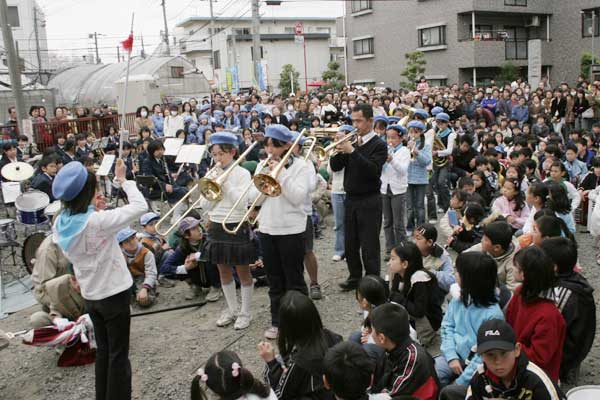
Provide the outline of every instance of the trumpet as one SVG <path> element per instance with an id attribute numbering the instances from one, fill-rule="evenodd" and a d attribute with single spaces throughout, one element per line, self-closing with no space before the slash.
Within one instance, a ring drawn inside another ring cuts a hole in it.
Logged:
<path id="1" fill-rule="evenodd" d="M 223 230 L 231 235 L 235 235 L 242 227 L 246 221 L 253 225 L 255 221 L 250 221 L 250 215 L 259 203 L 265 196 L 263 193 L 259 194 L 249 207 L 239 223 L 232 229 L 227 228 L 227 221 L 238 207 L 243 200 L 245 200 L 248 193 L 253 186 L 254 182 L 251 180 L 229 211 L 223 220 L 222 225 Z M 254 175 L 260 174 L 273 156 L 269 154 L 267 158 L 261 161 L 257 166 Z"/>
<path id="2" fill-rule="evenodd" d="M 268 173 L 264 173 L 254 174 L 253 181 L 257 189 L 263 194 L 269 197 L 278 197 L 281 193 L 281 186 L 277 179 L 279 175 L 287 163 L 288 160 L 293 154 L 295 146 L 300 142 L 307 129 L 303 129 L 282 158 L 274 169 Z"/>
<path id="3" fill-rule="evenodd" d="M 314 151 L 317 155 L 320 161 L 326 161 L 329 157 L 333 157 L 337 152 L 336 150 L 337 146 L 349 140 L 353 144 L 357 142 L 358 137 L 357 136 L 357 131 L 356 129 L 350 132 L 340 139 L 332 143 L 325 147 L 319 146 L 315 147 Z"/>
<path id="4" fill-rule="evenodd" d="M 191 188 L 186 195 L 179 200 L 156 224 L 155 228 L 158 234 L 166 237 L 192 210 L 198 206 L 203 199 L 203 197 L 210 201 L 220 201 L 222 197 L 223 191 L 222 185 L 235 167 L 241 163 L 257 143 L 256 141 L 236 160 L 232 164 L 230 168 L 215 178 L 211 178 L 221 169 L 220 163 L 218 163 L 210 170 L 206 174 L 204 178 L 200 179 L 198 183 Z M 160 227 L 173 213 L 176 208 L 181 204 L 187 201 L 188 199 L 196 190 L 200 191 L 201 196 L 194 202 L 190 206 L 167 230 L 161 232 Z"/>

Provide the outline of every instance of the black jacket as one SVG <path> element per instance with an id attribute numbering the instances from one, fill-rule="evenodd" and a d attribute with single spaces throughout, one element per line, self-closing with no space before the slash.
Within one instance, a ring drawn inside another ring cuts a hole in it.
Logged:
<path id="1" fill-rule="evenodd" d="M 517 370 L 513 385 L 509 388 L 505 387 L 501 380 L 490 372 L 486 370 L 484 363 L 480 366 L 473 376 L 467 391 L 466 400 L 481 400 L 493 398 L 499 398 L 517 400 L 562 400 L 567 399 L 558 387 L 547 375 L 540 367 L 529 361 L 525 354 L 522 350 L 517 361 Z"/>
<path id="2" fill-rule="evenodd" d="M 388 152 L 387 144 L 376 135 L 363 145 L 356 148 L 351 154 L 339 153 L 330 159 L 331 170 L 336 171 L 344 170 L 344 188 L 348 198 L 361 198 L 380 193 L 381 179 L 380 180 L 383 166 L 387 160 Z"/>
<path id="3" fill-rule="evenodd" d="M 594 340 L 596 329 L 596 308 L 593 295 L 594 290 L 587 281 L 581 274 L 574 272 L 570 274 L 558 274 L 558 283 L 555 289 L 555 301 L 566 323 L 566 335 L 563 350 L 563 356 L 560 368 L 560 377 L 564 378 L 569 370 L 575 368 L 585 359 L 591 348 Z"/>
<path id="4" fill-rule="evenodd" d="M 562 118 L 565 117 L 566 113 L 566 99 L 562 96 L 558 102 L 557 98 L 553 98 L 551 102 L 551 118 L 555 117 L 557 112 L 558 112 L 558 118 Z"/>
<path id="5" fill-rule="evenodd" d="M 460 151 L 459 146 L 456 146 L 453 152 L 453 165 L 454 169 L 458 169 L 470 173 L 475 170 L 469 165 L 471 160 L 478 155 L 477 151 L 471 147 L 469 148 L 468 152 L 464 153 Z"/>
<path id="6" fill-rule="evenodd" d="M 152 176 L 156 177 L 158 181 L 158 184 L 164 191 L 167 184 L 172 184 L 170 177 L 167 175 L 168 165 L 166 168 L 166 163 L 164 158 L 159 160 L 151 156 L 144 159 L 141 168 L 142 175 L 147 176 Z"/>
<path id="7" fill-rule="evenodd" d="M 445 294 L 440 288 L 434 275 L 424 270 L 431 278 L 428 282 L 417 282 L 412 285 L 406 296 L 400 288 L 402 279 L 399 274 L 394 275 L 391 286 L 390 297 L 390 301 L 402 305 L 407 311 L 411 318 L 419 318 L 426 317 L 434 330 L 436 331 L 440 328 L 443 315 L 441 307 Z"/>
<path id="8" fill-rule="evenodd" d="M 374 384 L 371 391 L 373 393 L 382 393 L 384 390 L 393 398 L 404 395 L 411 396 L 424 400 L 436 400 L 440 386 L 434 366 L 434 362 L 432 358 L 423 347 L 408 338 L 405 342 L 398 345 L 395 349 L 390 352 L 386 352 L 385 356 L 380 358 L 376 366 L 374 377 Z"/>
<path id="9" fill-rule="evenodd" d="M 264 372 L 264 381 L 268 383 L 273 389 L 279 400 L 298 399 L 317 399 L 334 400 L 333 394 L 325 389 L 322 378 L 324 371 L 322 363 L 324 354 L 308 354 L 303 351 L 294 350 L 291 354 L 283 359 L 276 359 L 268 363 Z M 327 347 L 330 348 L 344 339 L 341 336 L 326 329 L 323 329 L 324 334 Z"/>
<path id="10" fill-rule="evenodd" d="M 273 123 L 283 125 L 287 127 L 289 126 L 289 122 L 286 116 L 282 114 L 278 116 L 273 116 Z"/>
<path id="11" fill-rule="evenodd" d="M 32 179 L 31 186 L 34 189 L 41 191 L 45 193 L 49 196 L 51 202 L 55 201 L 52 192 L 52 184 L 53 180 L 49 176 L 42 172 L 38 174 Z"/>

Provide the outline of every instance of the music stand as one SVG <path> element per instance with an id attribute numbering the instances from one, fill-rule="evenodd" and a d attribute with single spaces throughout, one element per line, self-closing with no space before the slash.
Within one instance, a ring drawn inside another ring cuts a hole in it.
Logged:
<path id="1" fill-rule="evenodd" d="M 31 290 L 14 272 L 5 270 L 5 267 L 10 266 L 5 260 L 12 257 L 12 266 L 17 267 L 16 254 L 16 250 L 19 246 L 19 243 L 13 240 L 9 240 L 0 242 L 0 320 L 4 319 L 9 316 L 4 312 L 3 301 L 6 297 L 6 285 L 2 277 L 6 274 L 10 276 L 17 281 L 26 289 L 23 293 L 25 293 Z M 5 248 L 10 248 L 10 253 L 4 258 L 3 249 Z"/>

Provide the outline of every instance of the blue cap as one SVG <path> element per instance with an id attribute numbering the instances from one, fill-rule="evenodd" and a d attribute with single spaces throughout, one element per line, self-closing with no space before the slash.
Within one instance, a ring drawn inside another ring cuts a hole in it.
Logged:
<path id="1" fill-rule="evenodd" d="M 290 130 L 286 126 L 279 124 L 272 124 L 266 127 L 265 137 L 275 139 L 285 143 L 293 142 L 294 138 Z"/>
<path id="2" fill-rule="evenodd" d="M 185 116 L 183 120 L 184 120 L 184 123 L 188 123 L 193 121 L 193 118 L 190 116 Z"/>
<path id="3" fill-rule="evenodd" d="M 375 123 L 379 121 L 381 121 L 385 122 L 386 125 L 389 124 L 389 121 L 387 117 L 385 116 L 380 115 L 380 116 L 375 117 L 374 120 Z"/>
<path id="4" fill-rule="evenodd" d="M 52 193 L 55 198 L 65 201 L 70 201 L 79 195 L 85 185 L 88 175 L 87 169 L 79 162 L 70 162 L 60 169 L 60 170 L 53 181 L 52 188 Z"/>
<path id="5" fill-rule="evenodd" d="M 441 112 L 436 115 L 436 120 L 441 121 L 443 121 L 448 122 L 450 119 L 449 115 L 447 113 Z"/>
<path id="6" fill-rule="evenodd" d="M 187 231 L 194 228 L 200 224 L 201 222 L 200 220 L 192 217 L 186 217 L 180 222 L 179 227 L 179 232 L 182 236 Z"/>
<path id="7" fill-rule="evenodd" d="M 237 136 L 229 132 L 219 132 L 212 134 L 210 137 L 210 141 L 211 145 L 216 145 L 227 144 L 235 146 L 237 146 L 238 142 Z"/>
<path id="8" fill-rule="evenodd" d="M 220 110 L 215 110 L 213 113 L 213 114 L 215 118 L 219 118 L 223 116 L 224 114 L 224 112 Z"/>
<path id="9" fill-rule="evenodd" d="M 224 126 L 223 122 L 219 121 L 216 121 L 214 124 L 215 129 L 217 127 L 224 127 Z"/>
<path id="10" fill-rule="evenodd" d="M 232 112 L 233 114 L 234 110 L 232 106 L 229 106 L 225 107 L 225 112 Z"/>
<path id="11" fill-rule="evenodd" d="M 423 109 L 417 109 L 414 113 L 415 116 L 418 116 L 424 119 L 430 118 L 428 112 Z"/>
<path id="12" fill-rule="evenodd" d="M 296 131 L 290 131 L 290 132 L 292 135 L 293 141 L 295 141 L 300 133 Z M 306 137 L 304 135 L 299 141 L 299 143 L 298 144 L 302 146 L 305 142 L 306 141 Z"/>
<path id="13" fill-rule="evenodd" d="M 434 116 L 437 116 L 437 114 L 442 113 L 444 111 L 442 107 L 436 106 L 431 110 L 431 114 Z"/>
<path id="14" fill-rule="evenodd" d="M 191 123 L 188 127 L 188 131 L 192 133 L 197 131 L 198 127 L 198 124 L 194 123 Z"/>
<path id="15" fill-rule="evenodd" d="M 391 116 L 389 117 L 388 118 L 389 124 L 393 124 L 391 125 L 398 123 L 400 121 L 400 117 L 395 116 Z"/>
<path id="16" fill-rule="evenodd" d="M 152 221 L 160 219 L 160 216 L 157 214 L 153 212 L 149 212 L 144 214 L 140 217 L 140 223 L 143 227 L 144 226 L 148 225 Z"/>
<path id="17" fill-rule="evenodd" d="M 424 131 L 425 129 L 426 128 L 424 123 L 420 121 L 414 120 L 413 120 L 409 122 L 407 128 L 415 128 Z"/>
<path id="18" fill-rule="evenodd" d="M 123 243 L 125 241 L 133 236 L 137 234 L 137 232 L 133 229 L 129 227 L 128 227 L 121 230 L 117 233 L 116 238 L 119 244 Z"/>
<path id="19" fill-rule="evenodd" d="M 204 119 L 209 120 L 210 118 L 211 117 L 207 114 L 203 114 L 205 113 L 201 114 L 198 118 L 199 120 Z"/>
<path id="20" fill-rule="evenodd" d="M 387 129 L 393 129 L 397 131 L 402 135 L 406 134 L 406 128 L 403 126 L 398 124 L 395 124 L 387 126 Z"/>
<path id="21" fill-rule="evenodd" d="M 338 132 L 348 132 L 348 133 L 354 130 L 354 127 L 351 125 L 343 125 L 338 128 Z"/>
<path id="22" fill-rule="evenodd" d="M 200 109 L 201 111 L 205 111 L 210 109 L 211 108 L 210 104 L 205 104 L 201 106 Z"/>

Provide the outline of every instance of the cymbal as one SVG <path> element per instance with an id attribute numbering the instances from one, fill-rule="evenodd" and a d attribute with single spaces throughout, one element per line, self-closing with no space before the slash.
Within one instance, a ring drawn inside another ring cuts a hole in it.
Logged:
<path id="1" fill-rule="evenodd" d="M 32 177 L 34 173 L 34 168 L 26 162 L 18 162 L 14 163 L 10 163 L 4 166 L 1 171 L 1 175 L 7 180 L 20 182 L 28 179 Z"/>

